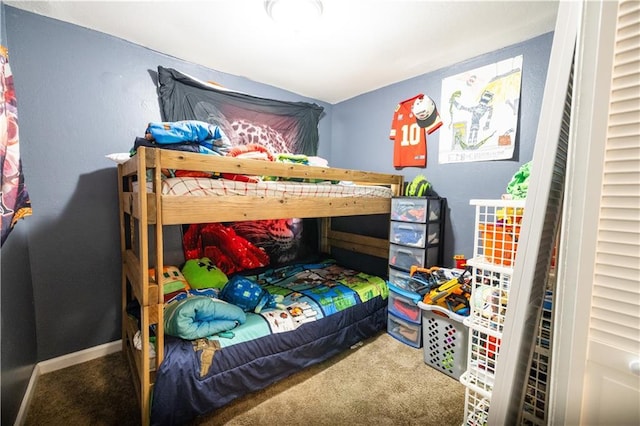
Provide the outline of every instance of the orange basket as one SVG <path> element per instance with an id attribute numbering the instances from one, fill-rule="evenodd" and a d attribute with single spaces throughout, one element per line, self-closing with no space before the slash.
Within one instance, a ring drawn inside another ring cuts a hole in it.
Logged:
<path id="1" fill-rule="evenodd" d="M 489 224 L 479 224 L 480 233 L 483 240 L 483 255 L 488 262 L 506 266 L 511 266 L 515 258 L 520 229 L 520 223 L 511 225 Z"/>
<path id="2" fill-rule="evenodd" d="M 470 204 L 475 205 L 476 213 L 475 217 L 476 231 L 474 246 L 474 257 L 481 257 L 483 262 L 490 263 L 504 267 L 512 267 L 514 263 L 524 215 L 524 200 L 471 200 Z"/>

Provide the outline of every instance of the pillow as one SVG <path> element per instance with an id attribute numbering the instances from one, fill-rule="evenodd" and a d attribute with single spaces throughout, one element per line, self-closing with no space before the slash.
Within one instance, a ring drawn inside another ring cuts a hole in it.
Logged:
<path id="1" fill-rule="evenodd" d="M 239 275 L 234 275 L 227 283 L 222 290 L 219 297 L 223 300 L 239 307 L 246 312 L 251 312 L 260 313 L 263 308 L 273 308 L 278 307 L 283 310 L 285 308 L 280 303 L 283 299 L 283 295 L 272 295 L 255 281 L 249 278 Z"/>
<path id="2" fill-rule="evenodd" d="M 182 269 L 182 272 L 186 280 L 192 288 L 196 289 L 213 288 L 217 288 L 221 289 L 227 283 L 228 279 L 225 273 L 221 270 L 207 257 L 203 257 L 199 259 L 188 259 Z"/>
<path id="3" fill-rule="evenodd" d="M 162 275 L 163 291 L 165 295 L 179 291 L 187 291 L 190 287 L 188 282 L 178 268 L 174 266 L 164 266 L 163 268 Z M 150 283 L 155 283 L 155 268 L 149 268 L 149 279 Z"/>
<path id="4" fill-rule="evenodd" d="M 127 153 L 113 153 L 105 155 L 105 157 L 113 161 L 118 164 L 122 164 L 128 161 L 131 157 L 129 152 L 125 152 Z"/>
<path id="5" fill-rule="evenodd" d="M 240 158 L 257 159 L 267 161 L 274 161 L 274 155 L 264 146 L 257 143 L 250 143 L 245 145 L 237 145 L 230 149 L 226 156 Z M 258 176 L 245 175 L 229 173 L 221 173 L 220 176 L 226 179 L 237 181 L 250 182 L 256 183 L 262 179 Z"/>

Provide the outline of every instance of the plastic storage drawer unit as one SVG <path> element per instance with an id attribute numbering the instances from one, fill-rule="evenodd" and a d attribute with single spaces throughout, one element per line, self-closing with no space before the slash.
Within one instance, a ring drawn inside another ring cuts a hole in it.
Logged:
<path id="1" fill-rule="evenodd" d="M 467 365 L 468 327 L 463 324 L 464 317 L 436 305 L 431 305 L 418 302 L 418 306 L 422 311 L 423 342 L 424 362 L 437 370 L 457 379 L 465 372 Z"/>
<path id="2" fill-rule="evenodd" d="M 403 343 L 416 348 L 422 348 L 422 343 L 421 328 L 420 324 L 416 324 L 402 319 L 390 313 L 389 312 L 388 317 L 387 331 L 390 335 Z"/>
<path id="3" fill-rule="evenodd" d="M 417 303 L 421 300 L 421 296 L 419 294 L 405 290 L 389 283 L 388 312 L 395 316 L 413 323 L 421 324 L 421 311 Z"/>
<path id="4" fill-rule="evenodd" d="M 392 208 L 389 235 L 390 246 L 389 253 L 389 264 L 397 269 L 408 271 L 413 264 L 422 267 L 442 266 L 443 262 L 444 219 L 446 207 L 446 199 L 438 197 L 393 197 L 392 202 Z"/>

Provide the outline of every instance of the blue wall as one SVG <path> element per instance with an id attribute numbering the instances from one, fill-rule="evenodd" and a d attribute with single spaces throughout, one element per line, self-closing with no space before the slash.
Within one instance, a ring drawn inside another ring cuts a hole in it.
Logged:
<path id="1" fill-rule="evenodd" d="M 174 68 L 204 80 L 213 80 L 225 86 L 267 98 L 315 102 L 326 108 L 320 123 L 320 154 L 336 166 L 396 173 L 392 166 L 392 144 L 387 135 L 396 102 L 424 91 L 439 104 L 441 78 L 522 52 L 524 65 L 519 147 L 515 161 L 445 165 L 437 165 L 437 133 L 429 139 L 429 164 L 426 170 L 408 169 L 401 171 L 408 179 L 424 171 L 438 193 L 450 200 L 447 258 L 455 252 L 470 254 L 473 222 L 469 198 L 498 198 L 518 166 L 531 158 L 552 38 L 551 34 L 464 63 L 371 92 L 333 106 L 243 78 L 203 68 L 100 33 L 4 6 L 8 44 L 18 100 L 21 150 L 26 181 L 35 214 L 18 224 L 19 230 L 10 236 L 2 255 L 2 420 L 12 424 L 21 395 L 5 401 L 5 393 L 26 388 L 27 375 L 21 373 L 21 364 L 29 370 L 37 362 L 120 339 L 120 259 L 116 167 L 104 157 L 107 153 L 128 151 L 135 137 L 142 135 L 147 122 L 161 120 L 154 77 L 158 65 Z M 167 254 L 167 261 L 181 256 L 177 229 L 173 229 L 174 251 Z M 27 339 L 23 345 L 14 344 L 17 335 Z M 7 265 L 4 259 L 15 259 Z"/>
<path id="2" fill-rule="evenodd" d="M 0 317 L 0 363 L 2 371 L 0 392 L 2 412 L 0 424 L 13 424 L 29 382 L 30 377 L 37 360 L 37 343 L 34 300 L 30 269 L 30 262 L 27 238 L 28 232 L 28 223 L 22 220 L 3 245 L 0 268 Z M 4 8 L 0 5 L 0 40 L 2 45 L 6 47 L 7 43 Z"/>
<path id="3" fill-rule="evenodd" d="M 0 281 L 1 285 L 0 307 L 1 319 L 1 334 L 0 352 L 2 373 L 1 380 L 1 405 L 2 409 L 1 424 L 13 424 L 34 367 L 37 361 L 36 333 L 34 297 L 29 266 L 29 252 L 27 243 L 28 223 L 21 221 L 12 232 L 2 248 Z"/>
<path id="4" fill-rule="evenodd" d="M 331 164 L 337 167 L 347 167 L 391 173 L 402 173 L 408 182 L 419 174 L 424 174 L 433 185 L 433 189 L 439 196 L 447 198 L 448 208 L 444 256 L 445 265 L 453 265 L 452 255 L 460 253 L 470 257 L 473 253 L 474 209 L 469 204 L 469 199 L 499 199 L 506 190 L 507 184 L 522 164 L 532 159 L 533 151 L 552 41 L 552 32 L 528 41 L 439 70 L 367 93 L 335 105 L 333 109 Z M 427 168 L 407 168 L 397 171 L 393 168 L 393 143 L 388 137 L 394 109 L 397 103 L 421 93 L 429 95 L 440 109 L 441 83 L 444 78 L 515 56 L 523 54 L 523 66 L 519 125 L 515 152 L 513 160 L 448 164 L 438 164 L 438 145 L 441 129 L 428 136 Z"/>

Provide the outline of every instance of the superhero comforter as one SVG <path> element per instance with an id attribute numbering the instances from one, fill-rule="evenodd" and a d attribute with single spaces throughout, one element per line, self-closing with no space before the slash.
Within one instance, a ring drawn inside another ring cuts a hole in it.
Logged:
<path id="1" fill-rule="evenodd" d="M 333 260 L 310 264 L 299 264 L 273 269 L 251 276 L 273 295 L 281 295 L 284 301 L 275 308 L 266 309 L 258 313 L 246 313 L 246 320 L 236 327 L 205 338 L 190 341 L 169 336 L 165 337 L 165 357 L 157 373 L 154 387 L 151 420 L 151 424 L 183 424 L 200 415 L 207 414 L 241 396 L 263 388 L 296 372 L 307 366 L 323 361 L 386 328 L 388 286 L 383 279 L 339 266 Z"/>

